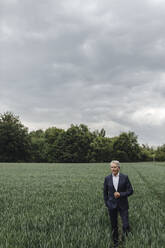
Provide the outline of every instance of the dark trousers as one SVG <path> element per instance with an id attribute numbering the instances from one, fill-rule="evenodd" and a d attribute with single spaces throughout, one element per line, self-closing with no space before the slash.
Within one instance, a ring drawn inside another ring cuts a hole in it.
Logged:
<path id="1" fill-rule="evenodd" d="M 111 223 L 112 231 L 112 235 L 114 243 L 118 243 L 118 211 L 120 214 L 122 222 L 123 234 L 123 235 L 127 235 L 129 231 L 130 228 L 129 227 L 128 213 L 128 209 L 114 208 L 116 209 L 108 209 Z"/>

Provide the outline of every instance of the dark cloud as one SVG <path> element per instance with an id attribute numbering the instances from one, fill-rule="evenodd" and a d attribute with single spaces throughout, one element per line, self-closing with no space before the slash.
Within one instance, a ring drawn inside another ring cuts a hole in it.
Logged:
<path id="1" fill-rule="evenodd" d="M 156 145 L 164 143 L 163 139 L 165 132 L 163 127 L 165 122 L 165 105 L 164 101 L 165 87 L 164 80 L 165 48 L 164 15 L 165 5 L 164 1 L 158 0 L 133 1 L 111 0 L 96 1 L 64 0 L 59 1 L 47 0 L 34 1 L 18 0 L 2 0 L 0 4 L 0 50 L 2 55 L 0 61 L 0 113 L 9 110 L 19 115 L 23 123 L 31 129 L 44 128 L 54 125 L 64 128 L 68 128 L 72 124 L 86 123 L 91 129 L 105 128 L 108 136 L 118 135 L 121 131 L 134 130 L 139 137 L 140 142 Z"/>

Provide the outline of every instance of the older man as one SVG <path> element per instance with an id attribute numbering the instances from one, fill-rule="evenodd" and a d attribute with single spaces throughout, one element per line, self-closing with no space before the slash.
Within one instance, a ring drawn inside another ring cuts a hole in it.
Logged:
<path id="1" fill-rule="evenodd" d="M 123 230 L 123 239 L 128 232 L 130 230 L 128 218 L 128 196 L 132 195 L 133 193 L 133 189 L 128 177 L 128 176 L 123 174 L 119 172 L 120 170 L 120 165 L 119 161 L 115 160 L 113 160 L 110 164 L 110 168 L 112 173 L 106 177 L 105 176 L 104 187 L 104 198 L 105 204 L 108 209 L 109 214 L 112 228 L 112 234 L 114 243 L 114 247 L 118 247 L 118 224 L 117 220 L 118 212 L 119 212 L 121 217 Z"/>

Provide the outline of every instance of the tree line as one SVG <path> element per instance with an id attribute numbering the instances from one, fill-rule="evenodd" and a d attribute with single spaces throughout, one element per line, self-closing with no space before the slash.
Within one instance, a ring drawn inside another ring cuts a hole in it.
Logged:
<path id="1" fill-rule="evenodd" d="M 122 162 L 130 162 L 151 161 L 155 160 L 160 161 L 165 161 L 165 145 L 160 146 L 155 149 L 146 145 L 139 145 L 137 135 L 133 132 L 122 132 L 119 136 L 111 137 L 106 137 L 106 133 L 104 129 L 92 131 L 84 124 L 76 125 L 72 125 L 66 130 L 55 127 L 48 127 L 45 131 L 41 129 L 29 132 L 27 127 L 22 124 L 19 117 L 10 112 L 6 112 L 0 115 L 0 162 L 59 162 L 107 162 L 116 159 Z"/>

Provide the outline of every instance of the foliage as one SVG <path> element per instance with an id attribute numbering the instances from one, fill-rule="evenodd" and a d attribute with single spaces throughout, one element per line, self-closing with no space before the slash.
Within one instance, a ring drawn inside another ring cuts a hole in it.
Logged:
<path id="1" fill-rule="evenodd" d="M 78 125 L 80 126 L 74 125 L 72 124 L 70 128 L 60 136 L 55 145 L 57 145 L 55 147 L 59 152 L 59 148 L 61 150 L 59 162 L 89 162 L 90 150 L 91 149 L 90 144 L 93 139 L 93 136 L 86 125 L 82 124 Z"/>
<path id="2" fill-rule="evenodd" d="M 91 162 L 102 162 L 111 161 L 113 157 L 112 158 L 113 152 L 113 143 L 111 139 L 110 138 L 106 138 L 102 136 L 99 135 L 95 137 L 95 140 L 94 138 L 92 143 L 91 141 Z"/>
<path id="3" fill-rule="evenodd" d="M 140 147 L 137 140 L 137 137 L 134 132 L 127 132 L 129 133 L 124 132 L 122 133 L 121 133 L 114 143 L 113 147 L 114 153 L 114 157 L 120 161 L 125 162 L 129 162 L 140 161 L 141 156 L 141 152 Z"/>
<path id="4" fill-rule="evenodd" d="M 155 160 L 155 151 L 153 147 L 150 147 L 147 145 L 142 144 L 142 147 L 140 147 L 141 151 L 141 160 L 144 161 L 151 161 Z"/>
<path id="5" fill-rule="evenodd" d="M 30 162 L 102 162 L 111 161 L 112 159 L 116 159 L 122 162 L 151 161 L 155 160 L 160 161 L 165 161 L 165 145 L 160 146 L 156 149 L 147 145 L 139 145 L 137 135 L 133 132 L 122 132 L 119 136 L 113 137 L 106 137 L 106 133 L 104 129 L 91 131 L 85 124 L 76 125 L 72 124 L 67 130 L 60 129 L 53 126 L 44 131 L 40 129 L 35 131 L 28 132 L 28 130 L 20 121 L 18 116 L 16 116 L 10 112 L 5 113 L 0 115 L 0 161 L 13 162 L 19 162 L 21 161 Z"/>
<path id="6" fill-rule="evenodd" d="M 64 134 L 64 130 L 63 129 L 59 129 L 55 127 L 51 127 L 51 128 L 46 129 L 45 134 L 45 138 L 46 154 L 47 162 L 58 162 L 58 160 L 60 156 L 62 150 L 60 149 L 63 147 L 59 147 L 58 142 L 63 136 L 62 135 Z"/>
<path id="7" fill-rule="evenodd" d="M 46 150 L 45 138 L 45 134 L 43 130 L 39 129 L 40 130 L 33 131 L 29 133 L 29 135 L 31 142 L 31 160 L 34 162 L 46 162 L 47 160 L 46 156 L 46 152 L 47 148 Z"/>
<path id="8" fill-rule="evenodd" d="M 10 112 L 6 112 L 6 113 L 0 115 L 0 161 L 13 162 L 28 161 L 30 160 L 30 156 L 31 148 L 30 139 L 28 133 L 28 129 L 22 125 L 19 119 L 20 118 L 14 115 L 14 114 Z"/>
<path id="9" fill-rule="evenodd" d="M 163 145 L 158 147 L 155 154 L 155 160 L 160 161 L 165 161 L 165 144 Z"/>

